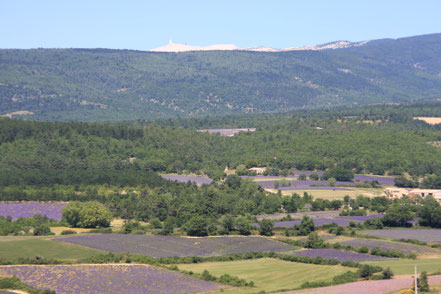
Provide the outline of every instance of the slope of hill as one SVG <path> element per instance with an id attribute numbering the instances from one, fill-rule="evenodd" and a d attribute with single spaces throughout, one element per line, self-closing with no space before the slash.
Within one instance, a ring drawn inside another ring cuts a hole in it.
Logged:
<path id="1" fill-rule="evenodd" d="M 99 49 L 58 49 L 0 50 L 0 114 L 27 117 L 38 120 L 82 120 L 87 121 L 110 120 L 143 119 L 211 114 L 225 114 L 287 111 L 297 109 L 395 102 L 408 102 L 430 99 L 439 99 L 441 95 L 441 33 L 393 40 L 389 39 L 371 41 L 361 46 L 341 49 L 316 51 L 306 50 L 282 52 L 216 51 L 169 53 Z"/>

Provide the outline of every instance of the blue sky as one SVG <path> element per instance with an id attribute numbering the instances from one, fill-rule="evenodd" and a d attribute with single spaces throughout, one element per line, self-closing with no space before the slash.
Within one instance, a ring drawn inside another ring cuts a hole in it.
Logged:
<path id="1" fill-rule="evenodd" d="M 256 0 L 182 1 L 157 1 L 69 0 L 0 0 L 0 48 L 99 48 L 136 49 L 143 50 L 155 48 L 166 44 L 170 38 L 176 43 L 185 43 L 191 45 L 234 44 L 240 47 L 267 46 L 277 48 L 293 47 L 324 43 L 339 40 L 359 41 L 383 38 L 395 38 L 432 33 L 441 33 L 441 0 L 435 0 L 368 0 L 346 0 L 262 1 Z"/>

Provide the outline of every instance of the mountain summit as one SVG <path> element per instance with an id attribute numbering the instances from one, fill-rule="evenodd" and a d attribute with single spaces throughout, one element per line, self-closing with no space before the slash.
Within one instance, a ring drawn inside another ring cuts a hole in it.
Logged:
<path id="1" fill-rule="evenodd" d="M 151 50 L 149 51 L 158 52 L 179 52 L 200 51 L 205 51 L 226 50 L 237 50 L 238 48 L 236 45 L 232 44 L 224 44 L 205 46 L 190 46 L 192 45 L 173 43 L 171 39 L 169 43 L 169 44 Z"/>
<path id="2" fill-rule="evenodd" d="M 174 43 L 170 40 L 169 44 L 147 51 L 158 52 L 179 52 L 202 51 L 226 51 L 237 50 L 244 51 L 267 52 L 284 52 L 288 51 L 311 50 L 321 50 L 338 49 L 354 47 L 358 47 L 366 44 L 370 41 L 355 42 L 345 41 L 339 41 L 316 45 L 312 45 L 299 47 L 292 47 L 279 49 L 268 47 L 254 47 L 240 48 L 233 44 L 222 44 L 206 46 L 190 46 L 192 45 Z"/>
<path id="3" fill-rule="evenodd" d="M 39 120 L 126 120 L 232 114 L 243 113 L 278 112 L 302 109 L 369 104 L 410 102 L 441 98 L 441 33 L 407 38 L 373 40 L 366 43 L 337 42 L 305 48 L 286 48 L 283 52 L 270 48 L 256 48 L 238 49 L 233 45 L 220 45 L 204 47 L 196 47 L 171 43 L 163 49 L 163 53 L 127 50 L 95 49 L 36 49 L 24 50 L 0 49 L 0 115 L 29 118 Z M 181 52 L 185 50 L 193 52 L 173 53 L 165 52 Z"/>

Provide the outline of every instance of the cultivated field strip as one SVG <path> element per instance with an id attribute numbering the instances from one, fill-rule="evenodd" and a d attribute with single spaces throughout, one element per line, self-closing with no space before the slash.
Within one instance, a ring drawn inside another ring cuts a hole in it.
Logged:
<path id="1" fill-rule="evenodd" d="M 163 178 L 170 181 L 175 181 L 184 183 L 191 182 L 198 184 L 196 185 L 208 184 L 212 183 L 212 180 L 206 177 L 202 176 L 191 176 L 179 175 L 175 175 L 161 174 L 163 175 L 159 175 Z"/>
<path id="2" fill-rule="evenodd" d="M 56 291 L 57 294 L 78 294 L 86 293 L 91 294 L 114 293 L 128 293 L 133 294 L 148 293 L 152 294 L 183 293 L 205 292 L 219 289 L 221 285 L 193 278 L 171 271 L 150 266 L 144 265 L 124 265 L 108 264 L 106 265 L 24 265 L 0 267 L 0 273 L 16 276 L 25 283 L 40 289 L 46 289 Z"/>
<path id="3" fill-rule="evenodd" d="M 309 250 L 304 250 L 293 253 L 294 255 L 311 257 L 312 258 L 321 257 L 325 259 L 335 259 L 341 262 L 348 261 L 358 261 L 381 260 L 385 260 L 388 258 L 364 254 L 357 253 L 355 252 L 345 251 L 333 249 L 307 249 Z"/>
<path id="4" fill-rule="evenodd" d="M 153 257 L 192 256 L 219 255 L 250 252 L 287 251 L 294 249 L 291 245 L 261 237 L 212 237 L 190 238 L 173 236 L 135 235 L 113 234 L 106 234 L 102 235 L 94 235 L 76 236 L 64 238 L 58 238 L 53 240 L 67 242 L 102 250 L 114 252 L 126 252 L 144 255 Z"/>
<path id="5" fill-rule="evenodd" d="M 341 242 L 342 245 L 350 245 L 356 248 L 363 246 L 368 248 L 370 250 L 377 248 L 381 249 L 383 251 L 391 250 L 394 251 L 399 251 L 404 254 L 408 254 L 413 253 L 419 255 L 425 254 L 430 255 L 441 255 L 441 250 L 424 246 L 420 246 L 406 243 L 389 241 L 372 239 L 365 239 L 359 238 L 352 240 Z"/>
<path id="6" fill-rule="evenodd" d="M 360 231 L 359 234 L 362 234 L 379 237 L 397 239 L 414 239 L 426 242 L 441 242 L 441 230 L 433 229 L 408 229 L 402 228 L 404 229 L 396 229 L 374 230 L 368 230 Z"/>
<path id="7" fill-rule="evenodd" d="M 39 214 L 55 220 L 60 221 L 62 217 L 62 209 L 68 204 L 65 202 L 18 202 L 14 203 L 0 203 L 0 215 L 5 217 L 10 216 L 13 221 L 21 217 L 27 218 Z"/>

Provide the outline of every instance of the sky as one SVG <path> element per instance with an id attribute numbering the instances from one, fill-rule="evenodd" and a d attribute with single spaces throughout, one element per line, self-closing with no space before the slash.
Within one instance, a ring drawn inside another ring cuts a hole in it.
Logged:
<path id="1" fill-rule="evenodd" d="M 435 0 L 302 0 L 274 0 L 270 1 L 250 0 L 205 0 L 201 1 L 183 0 L 146 0 L 142 1 L 134 0 L 117 1 L 111 0 L 0 0 L 0 48 L 105 48 L 147 50 L 166 45 L 171 38 L 174 43 L 203 46 L 218 44 L 234 44 L 240 48 L 261 46 L 277 48 L 297 47 L 341 40 L 358 41 L 386 38 L 396 38 L 433 33 L 441 33 L 441 0 Z"/>

